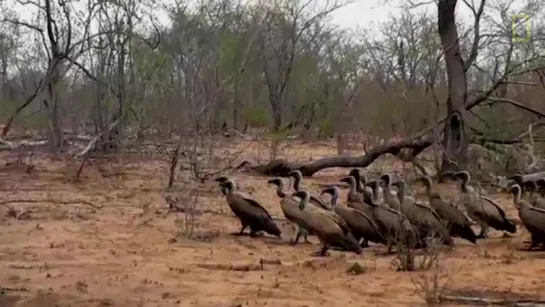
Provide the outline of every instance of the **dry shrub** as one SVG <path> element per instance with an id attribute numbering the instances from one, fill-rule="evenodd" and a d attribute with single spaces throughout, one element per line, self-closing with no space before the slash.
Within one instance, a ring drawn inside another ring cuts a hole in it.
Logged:
<path id="1" fill-rule="evenodd" d="M 290 143 L 288 140 L 289 137 L 287 133 L 283 132 L 277 132 L 263 137 L 259 139 L 258 146 L 258 163 L 267 163 L 280 157 L 284 157 L 288 156 L 290 147 Z M 265 161 L 260 161 L 260 157 L 267 157 Z"/>
<path id="2" fill-rule="evenodd" d="M 398 271 L 416 271 L 429 270 L 438 260 L 441 252 L 442 244 L 441 239 L 435 237 L 433 234 L 426 238 L 420 238 L 416 235 L 416 241 L 426 240 L 426 247 L 420 250 L 416 248 L 416 242 L 407 237 L 405 232 L 401 234 L 396 234 L 396 256 L 394 259 L 394 265 Z"/>
<path id="3" fill-rule="evenodd" d="M 189 188 L 182 192 L 175 193 L 177 195 L 169 194 L 165 194 L 165 201 L 169 204 L 170 210 L 182 213 L 182 216 L 177 218 L 175 224 L 180 225 L 179 236 L 188 239 L 192 239 L 195 232 L 196 220 L 199 203 L 200 191 L 195 188 Z"/>
<path id="4" fill-rule="evenodd" d="M 440 304 L 442 298 L 445 294 L 452 279 L 453 275 L 451 272 L 447 271 L 444 265 L 441 261 L 441 257 L 433 257 L 429 263 L 430 267 L 427 271 L 411 277 L 411 281 L 414 287 L 416 294 L 423 299 L 426 304 L 430 306 L 434 306 Z"/>
<path id="5" fill-rule="evenodd" d="M 188 171 L 192 179 L 198 181 L 203 182 L 208 179 L 219 175 L 235 167 L 234 163 L 249 146 L 236 151 L 234 149 L 229 142 L 233 142 L 231 138 L 226 138 L 220 135 L 205 134 L 199 135 L 195 134 L 189 137 L 182 138 L 170 156 L 170 173 L 169 177 L 168 188 L 172 188 L 176 177 L 176 171 L 178 168 L 182 171 Z"/>

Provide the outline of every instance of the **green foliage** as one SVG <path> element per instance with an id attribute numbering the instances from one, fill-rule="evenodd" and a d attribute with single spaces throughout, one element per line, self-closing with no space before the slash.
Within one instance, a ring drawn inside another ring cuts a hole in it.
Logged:
<path id="1" fill-rule="evenodd" d="M 319 122 L 319 124 L 320 136 L 326 138 L 334 136 L 335 131 L 335 127 L 333 122 L 330 117 L 327 117 Z"/>
<path id="2" fill-rule="evenodd" d="M 268 137 L 273 141 L 281 141 L 286 140 L 289 135 L 290 137 L 291 131 L 292 130 L 286 129 L 282 129 L 284 130 L 275 131 L 271 131 L 267 133 L 267 137 Z"/>
<path id="3" fill-rule="evenodd" d="M 271 124 L 271 120 L 268 109 L 263 107 L 257 106 L 249 106 L 244 109 L 243 115 L 246 120 L 251 127 L 266 127 Z"/>
<path id="4" fill-rule="evenodd" d="M 220 40 L 220 44 L 219 67 L 225 80 L 231 79 L 237 72 L 238 68 L 240 65 L 238 58 L 242 43 L 242 39 L 236 34 L 230 32 L 226 32 L 221 34 Z"/>
<path id="5" fill-rule="evenodd" d="M 8 119 L 15 110 L 17 106 L 16 102 L 9 100 L 4 100 L 0 99 L 0 120 L 4 121 Z"/>

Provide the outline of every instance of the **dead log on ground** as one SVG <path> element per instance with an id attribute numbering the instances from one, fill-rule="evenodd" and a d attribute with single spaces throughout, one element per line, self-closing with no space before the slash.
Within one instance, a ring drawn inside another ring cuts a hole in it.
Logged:
<path id="1" fill-rule="evenodd" d="M 488 306 L 492 305 L 501 306 L 537 306 L 542 306 L 542 304 L 545 304 L 545 301 L 541 300 L 522 299 L 518 300 L 502 299 L 496 299 L 477 297 L 455 296 L 441 296 L 440 299 L 441 302 L 448 302 L 462 304 L 479 305 Z"/>
<path id="2" fill-rule="evenodd" d="M 534 182 L 540 179 L 545 179 L 545 171 L 539 171 L 539 172 L 528 174 L 519 174 L 508 177 L 509 180 L 513 180 L 518 184 L 522 186 L 527 182 L 534 181 Z"/>
<path id="3" fill-rule="evenodd" d="M 266 164 L 261 164 L 252 167 L 249 161 L 244 161 L 237 166 L 236 170 L 242 169 L 246 171 L 251 171 L 261 175 L 270 176 L 288 177 L 290 172 L 299 168 L 299 165 L 288 161 L 284 159 L 275 159 Z"/>
<path id="4" fill-rule="evenodd" d="M 344 156 L 328 157 L 304 164 L 298 168 L 304 176 L 312 176 L 317 172 L 324 169 L 334 167 L 344 167 L 348 168 L 361 167 L 366 167 L 369 165 L 382 155 L 387 154 L 397 155 L 402 149 L 407 148 L 412 150 L 411 156 L 415 157 L 433 143 L 431 137 L 415 138 L 401 140 L 399 141 L 380 145 L 368 151 L 366 155 L 354 157 Z"/>

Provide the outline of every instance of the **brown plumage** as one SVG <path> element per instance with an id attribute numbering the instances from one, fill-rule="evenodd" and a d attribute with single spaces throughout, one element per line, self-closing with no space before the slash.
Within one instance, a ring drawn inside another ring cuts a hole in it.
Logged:
<path id="1" fill-rule="evenodd" d="M 345 177 L 340 180 L 340 182 L 343 182 L 349 184 L 349 191 L 347 195 L 348 202 L 363 202 L 364 198 L 363 194 L 358 193 L 357 188 L 357 180 L 352 176 L 348 176 L 350 177 Z"/>
<path id="2" fill-rule="evenodd" d="M 418 238 L 423 241 L 422 244 L 426 245 L 427 243 L 425 239 L 429 237 L 439 237 L 445 245 L 454 246 L 454 242 L 447 229 L 443 223 L 440 217 L 434 209 L 430 207 L 418 202 L 413 198 L 409 196 L 405 196 L 405 183 L 403 180 L 399 180 L 391 184 L 398 188 L 398 200 L 401 205 L 401 212 L 407 216 L 412 224 L 416 226 L 419 231 Z"/>
<path id="3" fill-rule="evenodd" d="M 340 246 L 347 250 L 352 251 L 357 254 L 361 254 L 362 251 L 360 246 L 357 241 L 351 233 L 350 229 L 333 216 L 326 211 L 322 209 L 307 207 L 311 195 L 306 190 L 298 190 L 292 194 L 292 197 L 297 197 L 301 199 L 299 205 L 301 210 L 305 211 L 308 215 L 308 229 L 317 235 L 323 245 L 322 249 L 316 254 L 320 256 L 325 256 L 330 246 Z"/>
<path id="4" fill-rule="evenodd" d="M 467 211 L 469 217 L 479 224 L 481 227 L 481 231 L 477 238 L 483 238 L 487 237 L 487 231 L 489 227 L 491 227 L 500 231 L 506 231 L 512 233 L 516 233 L 516 225 L 511 221 L 507 219 L 504 210 L 490 199 L 483 196 L 479 196 L 471 186 L 469 186 L 470 176 L 467 171 L 463 171 L 453 174 L 453 178 L 462 179 L 462 182 L 460 187 L 464 195 L 462 201 Z"/>
<path id="5" fill-rule="evenodd" d="M 401 210 L 399 198 L 395 196 L 397 196 L 398 195 L 393 195 L 391 188 L 391 175 L 386 173 L 381 176 L 380 179 L 379 184 L 380 182 L 384 184 L 383 191 L 384 202 L 388 205 L 393 209 L 398 211 Z"/>
<path id="6" fill-rule="evenodd" d="M 538 190 L 539 189 L 538 184 L 536 181 L 529 181 L 525 183 L 528 187 L 529 193 L 529 198 L 532 205 L 533 206 L 537 208 L 545 209 L 545 199 L 539 195 Z"/>
<path id="7" fill-rule="evenodd" d="M 352 233 L 357 240 L 363 239 L 363 246 L 367 246 L 367 240 L 375 243 L 386 244 L 386 241 L 384 237 L 380 232 L 378 226 L 373 218 L 358 210 L 337 203 L 339 195 L 339 190 L 337 186 L 333 186 L 322 191 L 322 194 L 331 194 L 331 206 L 336 213 L 345 220 Z"/>
<path id="8" fill-rule="evenodd" d="M 388 205 L 384 203 L 383 194 L 383 189 L 379 186 L 379 182 L 375 180 L 369 180 L 364 184 L 365 186 L 370 188 L 372 192 L 370 196 L 364 194 L 364 202 L 369 205 L 371 206 L 376 205 L 383 205 L 389 207 Z"/>
<path id="9" fill-rule="evenodd" d="M 281 208 L 286 218 L 297 226 L 297 230 L 296 237 L 291 240 L 291 244 L 297 244 L 302 234 L 305 242 L 306 243 L 310 243 L 308 240 L 308 235 L 310 234 L 308 230 L 308 225 L 305 219 L 307 219 L 306 212 L 299 209 L 299 202 L 295 199 L 286 195 L 283 190 L 284 185 L 281 178 L 275 178 L 268 180 L 268 184 L 273 184 L 277 187 L 276 192 L 277 196 L 281 198 L 280 205 L 281 203 Z"/>
<path id="10" fill-rule="evenodd" d="M 264 231 L 274 236 L 281 237 L 281 232 L 276 224 L 266 209 L 265 209 L 255 200 L 236 192 L 236 183 L 232 180 L 228 180 L 219 184 L 220 186 L 226 188 L 226 198 L 229 206 L 233 212 L 239 219 L 241 223 L 241 229 L 238 233 L 234 233 L 234 235 L 243 235 L 246 228 L 250 226 L 250 235 L 255 236 L 260 231 Z"/>
<path id="11" fill-rule="evenodd" d="M 531 206 L 525 201 L 521 199 L 521 187 L 517 184 L 511 186 L 510 191 L 513 195 L 513 199 L 515 206 L 517 209 L 521 220 L 526 229 L 530 232 L 531 236 L 531 244 L 528 250 L 531 250 L 535 247 L 539 246 L 540 244 L 545 246 L 545 210 Z"/>
<path id="12" fill-rule="evenodd" d="M 418 179 L 418 181 L 422 182 L 426 189 L 426 193 L 429 199 L 430 206 L 434 209 L 444 222 L 451 236 L 464 238 L 475 245 L 478 238 L 471 227 L 471 223 L 464 214 L 464 213 L 450 203 L 445 202 L 437 192 L 433 190 L 433 186 L 431 178 L 427 176 L 423 176 Z"/>
<path id="13" fill-rule="evenodd" d="M 416 242 L 416 238 L 413 225 L 410 222 L 406 216 L 399 211 L 393 209 L 386 205 L 379 204 L 373 200 L 366 200 L 366 204 L 371 205 L 371 214 L 377 223 L 380 231 L 386 238 L 388 247 L 388 251 L 391 251 L 391 247 L 397 243 L 401 243 L 414 246 Z M 374 193 L 376 193 L 378 182 L 374 180 L 365 183 L 373 189 Z"/>
<path id="14" fill-rule="evenodd" d="M 312 204 L 321 208 L 328 211 L 331 209 L 323 199 L 322 199 L 318 196 L 311 193 L 309 193 L 310 199 L 309 197 L 309 202 Z M 299 171 L 300 170 L 290 171 L 289 176 L 294 178 L 293 190 L 298 191 L 301 189 L 301 182 L 303 177 L 301 172 Z"/>
<path id="15" fill-rule="evenodd" d="M 348 176 L 350 176 L 354 178 L 356 182 L 356 190 L 357 192 L 362 194 L 366 197 L 372 198 L 372 194 L 373 192 L 371 188 L 367 186 L 365 186 L 366 181 L 367 183 L 367 178 L 363 175 L 359 169 L 355 168 L 349 172 Z M 350 198 L 349 201 L 351 201 Z"/>

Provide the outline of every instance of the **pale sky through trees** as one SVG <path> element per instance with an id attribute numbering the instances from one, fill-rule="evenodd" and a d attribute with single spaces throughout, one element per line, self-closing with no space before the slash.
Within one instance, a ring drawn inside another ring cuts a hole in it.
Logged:
<path id="1" fill-rule="evenodd" d="M 334 12 L 332 16 L 334 22 L 344 28 L 367 27 L 372 27 L 373 24 L 387 20 L 390 14 L 398 15 L 401 11 L 401 9 L 395 5 L 399 3 L 398 1 L 372 0 L 353 0 L 351 3 Z M 15 1 L 11 0 L 7 0 L 6 3 L 8 7 L 15 8 L 16 12 L 25 19 L 31 16 L 33 10 L 28 6 L 22 6 L 19 4 L 15 4 Z M 435 5 L 435 4 L 424 6 L 418 9 L 427 10 L 433 10 Z M 318 4 L 326 3 L 326 0 L 316 0 Z M 160 0 L 157 2 L 173 2 L 169 0 Z M 466 9 L 462 7 L 462 11 L 466 11 Z"/>
<path id="2" fill-rule="evenodd" d="M 391 15 L 398 16 L 403 12 L 401 5 L 406 4 L 408 0 L 338 0 L 341 1 L 349 1 L 349 4 L 333 12 L 331 16 L 333 22 L 343 28 L 353 28 L 360 27 L 372 30 L 374 26 L 387 21 Z M 14 0 L 0 0 L 5 6 L 16 11 L 20 18 L 24 20 L 29 21 L 32 16 L 34 11 L 31 6 L 23 6 L 19 4 Z M 473 20 L 470 9 L 465 5 L 463 1 L 459 1 L 457 8 L 457 16 L 458 22 L 467 23 L 471 24 Z M 429 3 L 412 9 L 414 11 L 427 11 L 435 16 L 436 12 L 436 4 L 426 0 L 421 1 L 413 0 L 416 3 L 422 2 Z M 158 9 L 153 12 L 157 14 L 157 19 L 164 24 L 168 24 L 168 19 L 167 14 Z M 517 12 L 517 9 L 521 9 L 525 1 L 514 0 L 510 6 L 512 10 L 524 15 L 524 11 Z M 315 0 L 318 7 L 330 4 L 335 0 Z M 172 0 L 157 0 L 158 3 L 168 4 L 175 2 Z M 469 3 L 474 2 L 476 6 L 481 1 L 472 0 L 468 0 Z M 498 1 L 487 1 L 488 6 Z M 242 0 L 243 2 L 248 1 L 266 1 L 264 0 Z M 379 34 L 380 31 L 371 31 L 371 34 Z M 189 3 L 197 1 L 188 0 Z"/>

